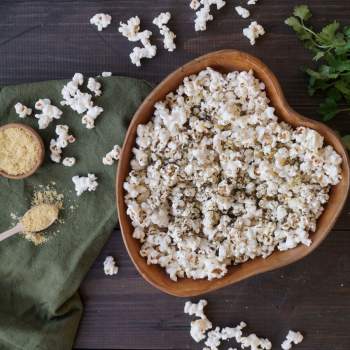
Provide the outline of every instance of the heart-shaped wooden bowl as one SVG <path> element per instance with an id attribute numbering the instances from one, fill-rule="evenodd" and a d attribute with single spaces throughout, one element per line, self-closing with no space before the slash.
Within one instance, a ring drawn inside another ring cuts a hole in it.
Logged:
<path id="1" fill-rule="evenodd" d="M 0 175 L 2 175 L 5 177 L 12 179 L 17 179 L 17 180 L 26 178 L 32 175 L 38 170 L 42 163 L 44 158 L 45 153 L 45 149 L 43 141 L 39 134 L 33 129 L 30 127 L 26 125 L 17 123 L 13 123 L 11 124 L 7 124 L 0 127 L 0 130 L 7 128 L 19 128 L 24 130 L 31 134 L 35 139 L 37 143 L 39 152 L 39 154 L 37 162 L 33 168 L 28 172 L 24 174 L 16 175 L 10 175 L 5 172 L 0 170 Z"/>
<path id="2" fill-rule="evenodd" d="M 349 157 L 339 137 L 329 128 L 323 124 L 306 118 L 298 114 L 287 104 L 278 81 L 272 72 L 258 59 L 248 54 L 239 51 L 229 50 L 223 50 L 206 55 L 192 61 L 178 69 L 159 84 L 140 106 L 131 123 L 127 133 L 118 167 L 116 187 L 118 212 L 124 242 L 134 264 L 143 277 L 154 286 L 172 295 L 185 297 L 198 295 L 212 291 L 260 273 L 279 268 L 292 263 L 304 257 L 313 251 L 325 238 L 332 228 L 340 214 L 348 196 L 349 188 Z M 132 237 L 133 229 L 130 219 L 126 213 L 123 184 L 131 169 L 130 162 L 133 156 L 132 149 L 135 144 L 137 125 L 148 123 L 154 112 L 154 104 L 158 101 L 163 101 L 168 93 L 175 92 L 185 77 L 198 73 L 208 67 L 223 73 L 228 73 L 234 71 L 247 71 L 252 69 L 256 78 L 260 79 L 266 86 L 267 97 L 271 100 L 270 105 L 275 108 L 280 121 L 285 121 L 294 127 L 301 126 L 312 128 L 324 136 L 325 144 L 330 145 L 343 157 L 342 170 L 342 181 L 336 186 L 332 187 L 329 201 L 322 215 L 317 222 L 317 230 L 310 235 L 313 242 L 310 247 L 300 244 L 295 248 L 285 252 L 281 252 L 276 249 L 267 259 L 259 258 L 245 262 L 239 267 L 229 265 L 227 274 L 222 279 L 215 279 L 211 281 L 185 278 L 179 278 L 177 282 L 172 281 L 160 265 L 147 265 L 147 260 L 139 255 L 141 245 L 140 241 Z"/>

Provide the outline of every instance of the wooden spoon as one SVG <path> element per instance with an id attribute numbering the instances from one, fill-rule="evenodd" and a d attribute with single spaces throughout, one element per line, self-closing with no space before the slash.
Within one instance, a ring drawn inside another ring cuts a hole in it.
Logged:
<path id="1" fill-rule="evenodd" d="M 0 241 L 1 241 L 17 233 L 22 231 L 26 231 L 21 221 L 19 224 L 7 231 L 6 231 L 1 234 L 0 235 Z M 52 205 L 50 205 L 50 206 L 54 208 L 57 214 L 56 218 L 55 218 L 45 227 L 38 231 L 40 231 L 41 231 L 52 225 L 55 220 L 57 219 L 58 213 L 58 209 L 56 206 Z M 42 204 L 37 206 L 36 206 L 27 211 L 23 217 L 24 218 L 29 213 L 33 210 L 41 206 L 45 205 L 49 205 L 50 204 Z M 37 231 L 33 231 L 33 232 L 37 232 Z"/>

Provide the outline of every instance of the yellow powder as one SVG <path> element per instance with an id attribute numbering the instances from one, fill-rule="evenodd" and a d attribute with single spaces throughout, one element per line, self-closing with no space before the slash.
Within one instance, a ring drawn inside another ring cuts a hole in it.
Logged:
<path id="1" fill-rule="evenodd" d="M 58 214 L 56 209 L 51 205 L 45 204 L 40 206 L 36 207 L 28 212 L 23 218 L 21 222 L 27 231 L 36 231 L 34 232 L 40 231 L 46 228 L 52 221 L 57 219 Z"/>
<path id="2" fill-rule="evenodd" d="M 27 173 L 34 167 L 38 160 L 39 156 L 39 150 L 37 142 L 33 136 L 28 132 L 20 128 L 13 127 L 0 130 L 0 169 L 10 175 L 18 175 Z"/>

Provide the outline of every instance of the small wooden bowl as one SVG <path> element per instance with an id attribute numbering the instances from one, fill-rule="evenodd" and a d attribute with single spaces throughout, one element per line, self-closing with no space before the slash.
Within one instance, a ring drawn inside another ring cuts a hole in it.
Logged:
<path id="1" fill-rule="evenodd" d="M 20 128 L 26 131 L 32 135 L 35 139 L 38 145 L 39 153 L 38 161 L 37 162 L 35 166 L 28 172 L 24 174 L 16 175 L 10 175 L 5 172 L 0 170 L 0 174 L 4 176 L 5 177 L 12 179 L 23 179 L 28 177 L 35 173 L 41 165 L 43 161 L 45 153 L 45 149 L 44 144 L 42 139 L 36 131 L 30 127 L 27 126 L 22 124 L 17 123 L 13 123 L 11 124 L 7 124 L 0 127 L 0 130 L 7 128 Z"/>
<path id="2" fill-rule="evenodd" d="M 277 80 L 273 73 L 258 59 L 248 54 L 233 50 L 225 50 L 206 55 L 192 61 L 178 69 L 157 86 L 141 105 L 134 117 L 127 133 L 118 167 L 116 187 L 118 212 L 124 242 L 131 258 L 137 269 L 146 280 L 156 287 L 167 293 L 177 296 L 185 297 L 198 295 L 212 291 L 260 273 L 276 269 L 292 263 L 311 253 L 323 241 L 334 225 L 340 214 L 348 196 L 349 190 L 349 158 L 347 152 L 338 136 L 329 128 L 323 124 L 304 117 L 295 112 L 287 103 Z M 126 213 L 126 206 L 124 202 L 124 196 L 123 183 L 131 169 L 130 162 L 133 156 L 132 149 L 135 144 L 137 125 L 148 123 L 154 112 L 154 104 L 160 100 L 164 100 L 167 94 L 176 90 L 185 77 L 198 73 L 209 66 L 222 73 L 228 73 L 234 71 L 247 71 L 252 69 L 256 78 L 260 79 L 266 86 L 267 97 L 271 100 L 270 105 L 276 108 L 276 113 L 280 121 L 285 121 L 294 127 L 301 126 L 312 128 L 324 136 L 325 144 L 330 145 L 343 157 L 342 170 L 342 180 L 338 185 L 332 187 L 329 200 L 322 215 L 317 221 L 317 230 L 309 235 L 313 242 L 310 247 L 300 244 L 295 248 L 288 251 L 282 252 L 277 249 L 266 259 L 260 258 L 249 260 L 240 266 L 229 266 L 227 274 L 220 279 L 208 280 L 195 280 L 187 278 L 178 278 L 177 282 L 172 281 L 160 265 L 147 265 L 147 260 L 139 255 L 141 244 L 139 240 L 132 238 L 133 230 L 130 219 Z"/>

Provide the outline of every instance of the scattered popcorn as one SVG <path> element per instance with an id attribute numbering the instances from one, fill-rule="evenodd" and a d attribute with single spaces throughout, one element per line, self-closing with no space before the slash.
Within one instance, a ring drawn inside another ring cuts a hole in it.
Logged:
<path id="1" fill-rule="evenodd" d="M 201 5 L 200 1 L 196 0 L 192 0 L 190 4 L 190 7 L 195 10 L 197 10 Z"/>
<path id="2" fill-rule="evenodd" d="M 102 14 L 97 14 L 93 16 L 90 20 L 90 23 L 95 25 L 97 26 L 99 31 L 102 31 L 102 29 L 107 27 L 111 22 L 112 17 L 110 15 L 101 13 Z"/>
<path id="3" fill-rule="evenodd" d="M 249 0 L 247 4 L 250 5 L 255 5 L 258 0 Z"/>
<path id="4" fill-rule="evenodd" d="M 164 34 L 164 48 L 168 50 L 169 51 L 173 51 L 176 47 L 175 43 L 174 45 L 174 40 L 176 37 L 165 24 L 167 24 L 171 17 L 171 15 L 168 11 L 167 13 L 162 13 L 157 17 L 153 20 L 153 23 L 158 26 L 161 29 L 160 32 L 163 36 Z"/>
<path id="5" fill-rule="evenodd" d="M 211 15 L 210 14 L 210 7 L 209 5 L 205 5 L 202 9 L 196 12 L 197 17 L 195 20 L 195 30 L 198 31 L 202 31 L 206 30 L 206 25 L 207 21 L 209 21 L 213 20 L 213 16 Z"/>
<path id="6" fill-rule="evenodd" d="M 171 15 L 168 11 L 167 13 L 162 13 L 157 17 L 153 20 L 153 24 L 157 25 L 159 28 L 160 29 L 166 24 L 168 23 L 171 17 Z"/>
<path id="7" fill-rule="evenodd" d="M 118 272 L 118 268 L 115 264 L 114 258 L 112 256 L 108 256 L 105 260 L 104 263 L 104 271 L 106 275 L 110 275 L 117 274 Z"/>
<path id="8" fill-rule="evenodd" d="M 62 95 L 65 101 L 61 101 L 61 105 L 69 105 L 72 109 L 76 111 L 80 114 L 87 111 L 87 113 L 82 119 L 82 123 L 85 124 L 88 129 L 91 129 L 95 127 L 94 122 L 98 115 L 102 113 L 103 109 L 97 106 L 93 106 L 92 95 L 85 93 L 83 93 L 77 88 L 84 83 L 84 78 L 82 74 L 76 73 L 68 84 L 64 86 L 62 90 Z M 96 96 L 100 96 L 96 94 L 102 92 L 98 90 L 100 88 L 100 84 L 96 82 L 93 78 L 89 78 L 90 87 L 94 86 Z M 93 81 L 95 81 L 95 85 Z"/>
<path id="9" fill-rule="evenodd" d="M 193 303 L 189 301 L 185 303 L 184 313 L 189 313 L 187 314 L 191 315 L 195 314 L 198 317 L 205 319 L 206 317 L 204 314 L 203 310 L 206 305 L 207 305 L 207 301 L 205 300 L 200 300 L 198 304 L 193 304 Z"/>
<path id="10" fill-rule="evenodd" d="M 135 47 L 130 55 L 131 62 L 137 66 L 141 66 L 141 58 L 152 58 L 156 55 L 157 47 L 151 44 L 149 39 L 152 34 L 153 33 L 147 30 L 143 32 L 139 33 L 139 28 L 140 20 L 137 16 L 128 20 L 126 25 L 120 22 L 119 32 L 123 34 L 122 35 L 126 37 L 131 41 L 137 41 L 141 40 L 141 41 L 144 46 L 143 48 Z"/>
<path id="11" fill-rule="evenodd" d="M 240 6 L 236 7 L 235 8 L 238 14 L 244 18 L 248 18 L 250 15 L 250 14 L 249 10 L 246 9 Z"/>
<path id="12" fill-rule="evenodd" d="M 101 94 L 101 89 L 100 91 L 101 85 L 101 84 L 97 82 L 94 78 L 90 77 L 88 81 L 88 83 L 87 88 L 96 94 L 94 95 L 96 96 L 100 96 Z"/>
<path id="13" fill-rule="evenodd" d="M 197 342 L 201 341 L 201 340 L 205 339 L 206 336 L 205 333 L 207 330 L 212 328 L 212 323 L 206 318 L 202 319 L 204 318 L 191 322 L 191 328 L 190 333 L 193 339 Z"/>
<path id="14" fill-rule="evenodd" d="M 154 116 L 147 124 L 138 126 L 135 146 L 132 150 L 131 171 L 124 183 L 126 207 L 134 228 L 133 237 L 141 241 L 140 255 L 146 258 L 148 264 L 160 264 L 174 281 L 185 276 L 189 278 L 220 278 L 226 274 L 228 265 L 236 265 L 258 257 L 266 258 L 276 249 L 282 251 L 294 248 L 300 243 L 309 246 L 312 242 L 308 235 L 316 230 L 316 222 L 329 198 L 330 187 L 340 182 L 342 157 L 330 146 L 324 146 L 322 136 L 315 131 L 305 127 L 292 128 L 289 124 L 279 121 L 265 91 L 265 85 L 253 76 L 253 71 L 233 72 L 223 75 L 209 67 L 198 74 L 186 78 L 175 93 L 168 94 L 164 101 L 156 102 Z M 223 337 L 241 337 L 239 328 L 235 330 L 223 329 L 221 333 Z M 252 335 L 248 342 L 255 342 Z"/>
<path id="15" fill-rule="evenodd" d="M 251 347 L 251 350 L 258 350 L 263 349 L 270 350 L 272 346 L 271 342 L 267 339 L 262 339 L 258 338 L 255 334 L 252 334 L 247 337 L 242 338 L 241 340 L 242 346 L 241 344 L 242 349 L 243 349 L 249 346 Z"/>
<path id="16" fill-rule="evenodd" d="M 54 118 L 59 120 L 62 113 L 63 112 L 56 107 L 52 105 L 51 106 L 51 101 L 48 99 L 41 99 L 35 104 L 35 108 L 42 111 L 42 114 L 35 114 L 35 117 L 39 119 L 38 123 L 39 125 L 39 129 L 45 129 Z"/>
<path id="17" fill-rule="evenodd" d="M 281 346 L 283 350 L 288 350 L 292 348 L 292 343 L 293 341 L 295 345 L 296 344 L 300 343 L 303 339 L 303 337 L 300 332 L 294 332 L 291 330 L 290 330 L 287 336 L 285 341 L 283 342 Z"/>
<path id="18" fill-rule="evenodd" d="M 51 159 L 55 162 L 59 163 L 61 159 L 62 148 L 68 147 L 67 146 L 69 141 L 71 143 L 75 141 L 75 139 L 72 135 L 68 135 L 69 127 L 65 125 L 57 125 L 55 131 L 58 136 L 57 140 L 52 139 L 50 143 L 51 157 Z M 75 163 L 75 159 L 73 158 L 67 158 L 64 160 L 69 159 L 74 159 L 74 163 L 68 166 L 74 165 L 73 164 Z M 68 164 L 63 164 L 66 165 Z"/>
<path id="19" fill-rule="evenodd" d="M 31 115 L 32 111 L 32 109 L 28 108 L 20 103 L 18 102 L 15 106 L 16 113 L 20 115 L 19 116 L 20 118 L 24 118 L 28 115 Z"/>
<path id="20" fill-rule="evenodd" d="M 103 72 L 102 75 L 102 77 L 108 77 L 112 76 L 112 72 Z"/>
<path id="21" fill-rule="evenodd" d="M 114 163 L 114 159 L 117 160 L 120 158 L 122 149 L 121 148 L 119 145 L 115 145 L 111 152 L 107 153 L 106 157 L 103 158 L 103 164 L 107 165 L 111 165 Z"/>
<path id="22" fill-rule="evenodd" d="M 223 340 L 227 340 L 233 338 L 235 338 L 238 343 L 240 343 L 242 339 L 242 329 L 247 326 L 246 325 L 244 322 L 241 322 L 237 327 L 233 328 L 227 327 L 223 328 L 221 333 L 222 337 Z"/>
<path id="23" fill-rule="evenodd" d="M 62 164 L 66 166 L 70 167 L 74 165 L 76 161 L 74 157 L 67 157 L 63 160 Z"/>
<path id="24" fill-rule="evenodd" d="M 255 39 L 259 37 L 259 35 L 261 36 L 265 34 L 264 28 L 255 21 L 253 21 L 247 29 L 246 27 L 243 31 L 244 36 L 246 36 L 249 40 L 250 38 L 251 45 L 254 45 L 255 43 Z"/>
<path id="25" fill-rule="evenodd" d="M 75 176 L 71 179 L 75 185 L 75 190 L 77 194 L 77 196 L 80 196 L 83 192 L 87 190 L 91 191 L 95 191 L 98 185 L 97 181 L 96 183 L 97 177 L 93 174 L 88 174 L 88 177 L 83 177 Z"/>

